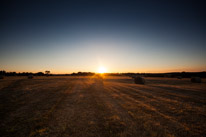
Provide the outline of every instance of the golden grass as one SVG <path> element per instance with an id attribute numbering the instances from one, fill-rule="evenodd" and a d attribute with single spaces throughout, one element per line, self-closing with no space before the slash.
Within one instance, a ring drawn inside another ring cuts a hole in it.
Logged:
<path id="1" fill-rule="evenodd" d="M 105 76 L 102 80 L 94 76 L 90 77 L 68 77 L 58 76 L 56 77 L 36 77 L 30 80 L 25 77 L 7 77 L 0 81 L 0 133 L 4 136 L 92 136 L 122 136 L 120 137 L 132 136 L 204 136 L 206 132 L 206 104 L 206 81 L 204 78 L 202 84 L 196 83 L 191 84 L 190 79 L 184 79 L 180 80 L 172 78 L 146 78 L 146 85 L 136 85 L 131 78 L 127 77 Z"/>

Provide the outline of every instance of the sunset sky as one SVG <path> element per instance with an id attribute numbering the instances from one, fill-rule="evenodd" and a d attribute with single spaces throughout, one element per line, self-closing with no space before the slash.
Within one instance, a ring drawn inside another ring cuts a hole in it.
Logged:
<path id="1" fill-rule="evenodd" d="M 1 2 L 0 11 L 1 20 L 0 25 L 0 70 L 23 72 L 37 72 L 49 70 L 53 73 L 69 73 L 81 71 L 84 72 L 98 72 L 98 68 L 102 67 L 106 68 L 107 72 L 159 72 L 206 71 L 206 14 L 203 1 L 194 0 L 192 1 L 174 1 L 170 0 L 162 1 L 143 1 L 117 0 L 119 1 L 104 0 L 88 1 L 90 0 L 58 1 L 10 1 Z"/>

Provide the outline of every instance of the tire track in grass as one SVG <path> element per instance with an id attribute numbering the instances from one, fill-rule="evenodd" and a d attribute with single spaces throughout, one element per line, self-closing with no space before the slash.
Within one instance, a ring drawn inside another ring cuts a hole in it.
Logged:
<path id="1" fill-rule="evenodd" d="M 114 99 L 111 92 L 107 89 L 107 85 L 102 81 L 102 82 L 96 85 L 96 89 L 99 91 L 95 93 L 98 94 L 99 97 L 106 106 L 108 109 L 110 113 L 110 116 L 105 119 L 105 121 L 109 121 L 109 123 L 107 124 L 114 125 L 117 127 L 110 126 L 116 130 L 119 130 L 116 135 L 119 136 L 123 136 L 121 137 L 128 136 L 132 136 L 140 134 L 136 128 L 137 128 L 133 121 L 133 119 L 121 105 L 119 101 L 119 100 Z"/>
<path id="2" fill-rule="evenodd" d="M 151 113 L 153 117 L 155 116 L 163 123 L 167 125 L 167 132 L 171 134 L 182 135 L 195 135 L 195 133 L 191 132 L 187 126 L 180 124 L 182 123 L 177 122 L 175 118 L 171 117 L 160 112 L 156 109 L 153 107 L 149 105 L 144 103 L 143 101 L 138 101 L 140 100 L 135 99 L 128 94 L 124 93 L 122 93 L 124 89 L 122 87 L 121 90 L 116 88 L 114 86 L 110 89 L 117 93 L 122 100 L 128 100 L 125 102 L 129 102 L 133 103 L 129 105 L 135 105 L 132 107 L 136 107 L 137 111 L 135 112 L 138 112 L 138 108 L 143 109 L 146 114 L 149 113 Z M 176 129 L 172 131 L 174 132 L 169 132 L 173 130 L 170 129 Z M 177 132 L 178 129 L 178 134 L 174 133 Z"/>
<path id="3" fill-rule="evenodd" d="M 174 103 L 172 99 L 168 100 L 172 102 L 169 102 L 164 100 L 163 101 L 161 96 L 160 98 L 156 95 L 154 95 L 151 101 L 151 98 L 148 103 L 154 107 L 160 112 L 164 114 L 168 115 L 171 117 L 175 117 L 176 120 L 187 128 L 191 130 L 194 134 L 204 134 L 205 131 L 202 130 L 202 128 L 206 129 L 206 127 L 204 123 L 206 122 L 206 110 L 202 108 L 205 108 L 206 106 L 204 105 L 201 106 L 197 105 L 202 103 L 185 102 L 182 100 L 175 100 L 175 102 Z M 132 86 L 132 89 L 130 86 L 126 86 L 125 84 L 125 87 L 119 86 L 120 87 L 128 89 L 129 92 L 124 92 L 128 94 L 133 94 L 131 95 L 135 97 L 133 98 L 136 99 L 137 93 L 147 94 L 147 92 L 156 94 L 154 92 L 161 89 L 153 88 L 152 91 L 139 90 L 137 86 L 135 87 Z M 161 95 L 162 96 L 168 93 L 170 91 L 165 90 Z M 154 103 L 154 99 L 153 99 L 154 97 L 156 101 Z M 160 90 L 164 90 L 164 87 L 163 89 Z M 200 100 L 199 100 L 200 102 L 202 101 Z M 160 102 L 162 103 L 157 103 Z M 203 126 L 198 126 L 201 125 Z"/>
<path id="4" fill-rule="evenodd" d="M 96 103 L 98 104 L 97 108 L 101 107 L 102 108 L 96 115 L 99 122 L 100 132 L 104 132 L 103 136 L 121 136 L 125 129 L 126 128 L 125 123 L 125 119 L 128 119 L 126 115 L 122 113 L 122 115 L 119 114 L 121 113 L 117 113 L 117 109 L 122 112 L 122 110 L 118 104 L 114 101 L 110 99 L 112 98 L 106 94 L 104 86 L 103 80 L 99 79 L 96 79 L 94 84 L 93 85 L 93 90 L 89 90 L 92 91 L 93 97 L 95 97 Z"/>
<path id="5" fill-rule="evenodd" d="M 52 133 L 52 135 L 57 136 L 106 136 L 120 136 L 124 129 L 126 128 L 122 120 L 123 119 L 121 115 L 119 115 L 117 111 L 112 109 L 120 109 L 110 98 L 110 96 L 106 96 L 104 91 L 104 87 L 100 81 L 94 79 L 90 81 L 82 80 L 76 81 L 76 85 L 73 91 L 74 94 L 68 95 L 58 112 L 56 113 L 55 117 L 61 114 L 61 116 L 56 123 L 59 123 L 56 125 L 64 125 L 60 130 L 55 133 Z M 64 114 L 60 113 L 64 110 Z"/>
<path id="6" fill-rule="evenodd" d="M 8 95 L 10 95 L 8 93 L 12 93 L 12 95 L 16 98 L 15 102 L 2 102 L 7 106 L 12 106 L 11 109 L 11 113 L 6 113 L 7 115 L 6 119 L 3 120 L 3 123 L 1 121 L 1 127 L 4 123 L 1 133 L 5 136 L 28 136 L 33 134 L 32 133 L 32 132 L 36 133 L 32 135 L 38 135 L 38 130 L 42 131 L 40 132 L 46 131 L 40 129 L 46 125 L 49 118 L 53 112 L 56 108 L 55 104 L 59 104 L 58 103 L 61 99 L 62 95 L 61 90 L 63 91 L 66 87 L 61 84 L 54 85 L 54 84 L 59 81 L 47 81 L 50 83 L 50 87 L 47 83 L 45 88 L 44 86 L 46 82 L 40 82 L 44 88 L 38 89 L 35 88 L 36 84 L 39 84 L 38 80 L 32 81 L 34 80 L 22 80 L 22 81 L 12 88 L 12 90 L 8 89 L 5 89 Z M 25 86 L 34 87 L 34 89 L 32 89 L 28 90 Z M 9 98 L 10 97 L 6 96 L 5 96 L 8 100 Z M 60 99 L 57 98 L 60 97 Z"/>
<path id="7" fill-rule="evenodd" d="M 50 126 L 51 130 L 50 131 L 49 136 L 86 136 L 93 135 L 96 133 L 96 129 L 93 125 L 95 120 L 92 120 L 96 117 L 94 117 L 94 113 L 95 109 L 94 111 L 90 110 L 93 109 L 93 104 L 96 104 L 94 99 L 92 99 L 90 95 L 88 93 L 87 88 L 90 87 L 91 83 L 88 83 L 83 80 L 85 79 L 79 79 L 74 81 L 74 87 L 71 92 L 66 92 L 65 96 L 66 96 L 65 100 L 63 101 L 56 112 L 53 116 L 54 117 L 56 121 L 52 122 L 50 122 Z M 91 130 L 90 132 L 88 131 Z"/>
<path id="8" fill-rule="evenodd" d="M 119 135 L 123 137 L 126 136 L 132 136 L 130 137 L 137 136 L 154 136 L 158 134 L 152 131 L 146 130 L 145 129 L 143 123 L 144 123 L 141 119 L 137 119 L 132 115 L 131 114 L 132 112 L 127 108 L 124 107 L 128 104 L 128 100 L 125 99 L 120 97 L 120 94 L 116 92 L 116 90 L 111 89 L 110 84 L 107 83 L 109 82 L 105 82 L 105 89 L 103 94 L 107 94 L 105 95 L 108 96 L 108 102 L 111 102 L 108 104 L 113 104 L 111 108 L 114 114 L 115 113 L 120 117 L 123 122 L 124 120 L 125 128 L 124 132 L 123 132 Z M 162 135 L 163 134 L 159 132 L 158 135 Z"/>
<path id="9" fill-rule="evenodd" d="M 172 107 L 175 103 L 178 103 L 178 101 L 168 100 L 164 98 L 159 97 L 156 95 L 152 96 L 154 95 L 151 93 L 147 93 L 143 91 L 136 88 L 136 89 L 128 87 L 130 86 L 122 85 L 118 85 L 118 84 L 114 87 L 112 87 L 118 90 L 121 90 L 122 92 L 126 94 L 128 94 L 135 99 L 137 99 L 141 101 L 149 101 L 146 103 L 150 103 L 151 106 L 152 104 L 152 106 L 157 108 L 160 106 L 156 106 L 159 104 L 156 104 L 160 101 L 165 102 L 161 104 L 164 104 L 164 106 L 168 105 Z M 174 104 L 169 104 L 172 102 Z M 120 89 L 124 89 L 126 90 L 122 90 Z"/>
<path id="10" fill-rule="evenodd" d="M 0 119 L 1 125 L 3 120 L 4 122 L 4 120 L 10 113 L 18 108 L 21 104 L 14 104 L 13 102 L 17 101 L 18 99 L 19 98 L 25 94 L 24 92 L 20 92 L 19 89 L 17 89 L 23 80 L 18 80 L 14 82 L 9 85 L 9 86 L 2 89 L 1 88 L 0 97 L 0 102 L 1 106 L 0 107 L 1 107 L 0 115 L 1 121 Z"/>
<path id="11" fill-rule="evenodd" d="M 45 135 L 44 132 L 47 132 L 48 128 L 48 124 L 51 119 L 53 114 L 57 108 L 65 98 L 65 96 L 63 95 L 61 95 L 49 109 L 43 114 L 42 113 L 42 117 L 40 117 L 34 120 L 38 122 L 33 127 L 33 129 L 32 127 L 30 134 L 29 132 L 29 137 L 36 136 Z M 70 87 L 65 86 L 63 87 L 62 88 L 57 90 L 57 92 L 64 92 L 72 88 L 73 87 L 68 86 Z"/>
<path id="12" fill-rule="evenodd" d="M 196 98 L 197 96 L 195 98 L 192 96 L 187 95 L 189 94 L 183 94 L 176 91 L 174 91 L 178 89 L 177 88 L 171 89 L 173 88 L 167 88 L 155 86 L 148 85 L 146 86 L 142 86 L 144 87 L 137 85 L 131 84 L 127 86 L 134 88 L 135 89 L 139 88 L 137 89 L 139 89 L 149 93 L 156 94 L 159 96 L 170 98 L 173 100 L 175 100 L 183 102 L 187 102 L 196 103 L 197 106 L 201 106 L 206 103 L 204 98 L 206 97 L 204 96 L 199 95 L 199 98 Z M 188 90 L 184 90 L 185 92 Z"/>
<path id="13" fill-rule="evenodd" d="M 160 89 L 158 89 L 154 88 L 149 91 L 148 90 L 145 86 L 145 89 L 143 88 L 142 87 L 140 91 L 139 87 L 135 87 L 128 85 L 129 86 L 125 85 L 118 85 L 117 83 L 117 88 L 120 87 L 128 89 L 128 91 L 131 91 L 129 92 L 125 92 L 129 94 L 129 93 L 134 95 L 135 97 L 136 98 L 141 95 L 145 96 L 145 99 L 150 99 L 150 103 L 153 99 L 155 102 L 155 100 L 159 102 L 160 101 L 165 102 L 161 104 L 168 104 L 163 106 L 165 106 L 178 107 L 194 110 L 199 111 L 201 110 L 202 106 L 201 107 L 193 104 L 190 104 L 188 107 L 188 103 L 182 102 L 184 101 L 168 98 L 166 97 L 168 96 L 164 96 L 169 92 L 165 91 L 161 93 L 163 94 L 158 94 L 155 92 L 160 90 Z M 201 113 L 204 114 L 204 112 Z M 162 90 L 164 89 L 161 89 L 161 91 Z"/>
<path id="14" fill-rule="evenodd" d="M 112 88 L 113 87 L 108 86 L 107 89 L 108 91 L 112 92 L 114 99 L 117 100 L 125 111 L 126 112 L 129 114 L 132 119 L 134 124 L 133 123 L 133 127 L 131 127 L 130 132 L 132 136 L 165 136 L 166 134 L 162 127 L 158 124 L 155 128 L 151 126 L 153 124 L 148 124 L 150 120 L 148 119 L 151 119 L 151 115 L 150 115 L 142 110 L 142 105 L 141 107 L 137 107 L 130 99 L 125 98 L 125 95 L 120 94 L 117 90 Z M 146 120 L 143 118 L 147 117 L 147 119 Z M 168 133 L 167 133 L 168 135 L 170 134 Z M 139 134 L 136 134 L 137 133 Z"/>

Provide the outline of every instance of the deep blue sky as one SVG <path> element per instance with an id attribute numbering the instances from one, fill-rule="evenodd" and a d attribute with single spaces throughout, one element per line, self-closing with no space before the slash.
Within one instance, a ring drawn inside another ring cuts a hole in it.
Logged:
<path id="1" fill-rule="evenodd" d="M 206 18 L 204 2 L 196 0 L 190 1 L 168 1 L 131 1 L 127 0 L 123 1 L 120 0 L 116 1 L 107 0 L 102 1 L 98 0 L 94 1 L 83 0 L 67 1 L 10 1 L 1 2 L 0 49 L 0 69 L 4 69 L 8 71 L 30 71 L 34 72 L 41 71 L 48 69 L 56 73 L 67 73 L 79 71 L 97 71 L 99 66 L 103 66 L 107 68 L 108 72 L 157 72 L 180 71 L 204 71 L 206 67 L 206 57 L 205 53 L 206 49 Z"/>

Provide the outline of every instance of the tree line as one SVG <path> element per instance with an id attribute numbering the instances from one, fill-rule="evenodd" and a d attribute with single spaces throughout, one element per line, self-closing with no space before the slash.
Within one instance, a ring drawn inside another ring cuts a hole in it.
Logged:
<path id="1" fill-rule="evenodd" d="M 136 76 L 153 77 L 168 77 L 172 78 L 179 77 L 186 78 L 197 77 L 206 78 L 206 72 L 204 71 L 202 72 L 180 72 L 162 73 L 106 73 L 103 75 L 112 76 L 129 76 L 131 77 Z M 45 71 L 45 73 L 41 72 L 34 73 L 30 72 L 18 72 L 20 73 L 14 72 L 6 72 L 5 70 L 1 70 L 0 73 L 0 75 L 7 76 L 27 76 L 31 75 L 36 76 L 68 76 L 92 76 L 97 74 L 93 72 L 80 72 L 68 74 L 50 74 L 50 71 Z"/>

